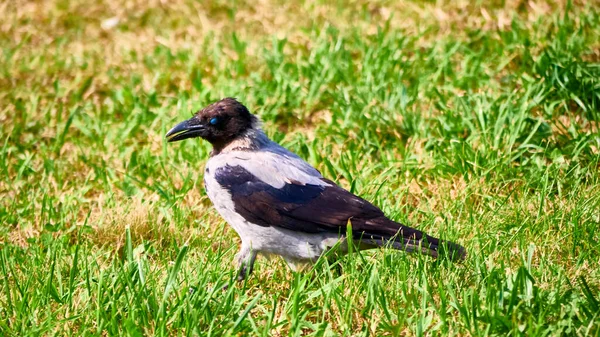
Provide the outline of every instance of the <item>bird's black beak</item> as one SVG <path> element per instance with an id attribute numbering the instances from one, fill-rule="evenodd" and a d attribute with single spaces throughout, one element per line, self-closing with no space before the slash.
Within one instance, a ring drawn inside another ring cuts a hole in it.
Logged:
<path id="1" fill-rule="evenodd" d="M 191 119 L 184 121 L 178 124 L 169 131 L 167 132 L 166 137 L 168 142 L 172 142 L 179 141 L 185 139 L 197 137 L 202 137 L 206 130 L 206 126 L 200 123 L 194 118 Z"/>

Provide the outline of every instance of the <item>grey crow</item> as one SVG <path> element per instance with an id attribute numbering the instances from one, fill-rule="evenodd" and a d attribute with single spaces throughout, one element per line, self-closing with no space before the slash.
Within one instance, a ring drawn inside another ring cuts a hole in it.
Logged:
<path id="1" fill-rule="evenodd" d="M 439 240 L 420 231 L 388 219 L 378 207 L 338 186 L 298 156 L 268 138 L 260 128 L 258 118 L 249 112 L 247 108 L 233 98 L 225 98 L 198 111 L 192 118 L 177 125 L 167 133 L 166 138 L 171 142 L 199 136 L 211 143 L 213 148 L 205 169 L 204 182 L 207 193 L 220 215 L 229 223 L 241 238 L 242 244 L 236 259 L 239 269 L 238 280 L 242 280 L 251 273 L 257 253 L 282 256 L 293 270 L 315 261 L 330 248 L 336 247 L 343 252 L 347 249 L 346 237 L 349 223 L 353 239 L 360 249 L 387 246 L 410 252 L 417 251 L 435 257 L 444 252 L 453 259 L 464 259 L 466 253 L 463 247 L 452 242 Z"/>

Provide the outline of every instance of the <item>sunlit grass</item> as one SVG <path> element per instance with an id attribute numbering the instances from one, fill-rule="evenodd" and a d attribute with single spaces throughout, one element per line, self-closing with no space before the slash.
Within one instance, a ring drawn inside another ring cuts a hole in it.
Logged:
<path id="1" fill-rule="evenodd" d="M 104 0 L 92 3 L 82 1 L 8 2 L 0 5 L 0 237 L 0 335 L 260 335 L 369 336 L 392 335 L 525 335 L 529 336 L 598 335 L 600 318 L 600 211 L 599 161 L 600 77 L 600 19 L 597 5 L 584 2 L 422 2 L 280 3 L 273 1 L 214 3 Z M 259 259 L 253 276 L 244 284 L 232 284 L 238 237 L 215 213 L 203 189 L 202 172 L 210 147 L 199 140 L 166 144 L 165 131 L 197 109 L 224 96 L 235 96 L 262 118 L 267 134 L 316 166 L 326 176 L 381 207 L 391 218 L 464 245 L 470 255 L 461 265 L 387 250 L 356 253 L 335 263 L 324 259 L 306 273 L 293 274 L 280 259 Z"/>

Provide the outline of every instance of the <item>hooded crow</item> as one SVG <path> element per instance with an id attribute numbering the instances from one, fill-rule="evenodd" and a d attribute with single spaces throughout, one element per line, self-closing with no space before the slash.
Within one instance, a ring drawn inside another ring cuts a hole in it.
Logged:
<path id="1" fill-rule="evenodd" d="M 239 268 L 238 280 L 242 280 L 251 273 L 257 253 L 282 256 L 293 270 L 315 261 L 325 252 L 333 247 L 346 251 L 345 237 L 349 231 L 358 247 L 367 248 L 386 246 L 410 252 L 417 251 L 435 257 L 443 253 L 454 259 L 464 259 L 466 253 L 463 247 L 452 242 L 439 240 L 420 231 L 388 219 L 378 207 L 338 186 L 298 156 L 268 138 L 259 126 L 259 120 L 243 105 L 233 98 L 225 98 L 198 111 L 192 118 L 177 125 L 165 135 L 169 143 L 199 136 L 211 143 L 213 148 L 205 170 L 204 181 L 207 194 L 219 213 L 241 238 L 241 248 L 235 259 Z"/>

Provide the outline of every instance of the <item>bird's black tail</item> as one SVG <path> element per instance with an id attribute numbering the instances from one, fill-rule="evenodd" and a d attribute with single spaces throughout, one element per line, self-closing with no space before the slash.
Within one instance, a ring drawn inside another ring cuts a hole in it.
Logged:
<path id="1" fill-rule="evenodd" d="M 464 260 L 466 257 L 466 250 L 462 246 L 450 241 L 440 240 L 431 236 L 424 234 L 425 238 L 421 239 L 408 238 L 404 237 L 391 241 L 391 244 L 395 249 L 404 250 L 408 252 L 419 251 L 424 254 L 429 255 L 436 258 L 441 257 L 447 257 L 454 261 Z"/>
<path id="2" fill-rule="evenodd" d="M 419 252 L 436 258 L 441 257 L 447 257 L 454 261 L 464 260 L 467 254 L 465 248 L 453 242 L 438 239 L 413 228 L 400 224 L 386 218 L 384 221 L 386 222 L 385 227 L 391 230 L 384 234 L 372 235 L 363 232 L 361 242 L 374 244 L 378 246 L 391 246 L 392 248 L 409 252 Z"/>

